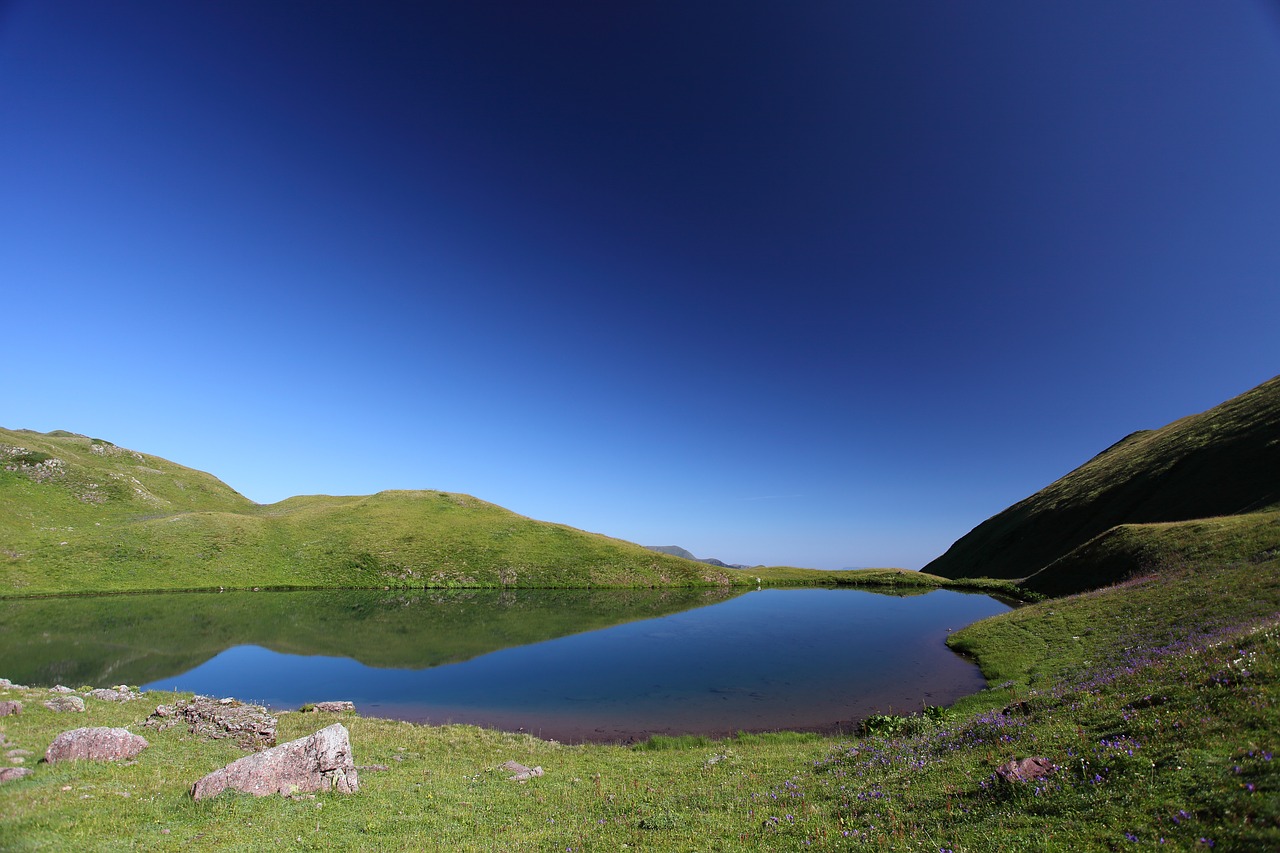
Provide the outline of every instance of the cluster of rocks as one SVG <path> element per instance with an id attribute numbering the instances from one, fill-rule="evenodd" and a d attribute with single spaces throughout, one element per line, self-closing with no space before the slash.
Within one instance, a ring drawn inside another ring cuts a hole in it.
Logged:
<path id="1" fill-rule="evenodd" d="M 348 729 L 336 723 L 305 737 L 276 746 L 277 719 L 264 708 L 234 700 L 198 696 L 169 705 L 159 705 L 142 725 L 158 732 L 179 724 L 198 737 L 230 740 L 253 753 L 206 775 L 192 785 L 190 793 L 197 801 L 233 789 L 261 796 L 275 793 L 293 795 L 327 791 L 352 794 L 359 790 L 358 768 L 354 764 Z M 66 761 L 132 761 L 151 745 L 145 738 L 124 728 L 82 727 L 59 733 L 45 751 L 43 761 L 50 764 Z M 62 685 L 41 692 L 49 696 L 40 703 L 53 712 L 85 712 L 84 698 Z M 100 701 L 121 702 L 139 698 L 143 695 L 122 684 L 114 688 L 87 690 L 83 695 Z M 34 772 L 25 766 L 0 767 L 0 784 L 28 776 Z M 0 700 L 0 718 L 23 713 L 22 700 Z M 316 710 L 337 712 L 355 709 L 351 702 L 324 702 L 311 706 Z M 22 764 L 29 751 L 11 748 L 4 757 L 15 764 Z M 0 677 L 0 689 L 31 690 Z M 0 734 L 0 745 L 6 745 L 4 734 Z"/>
<path id="2" fill-rule="evenodd" d="M 179 725 L 201 738 L 230 739 L 252 753 L 202 777 L 191 786 L 190 794 L 196 801 L 213 797 L 228 789 L 260 796 L 275 794 L 294 796 L 331 791 L 346 794 L 359 792 L 359 770 L 387 770 L 386 765 L 355 766 L 348 729 L 338 722 L 307 736 L 279 745 L 275 744 L 277 720 L 263 707 L 228 699 L 197 696 L 168 705 L 159 705 L 142 725 L 158 732 Z M 45 750 L 43 760 L 50 764 L 68 761 L 131 762 L 150 746 L 148 739 L 120 727 L 82 727 L 59 733 Z M 69 688 L 59 686 L 43 692 L 50 696 L 41 703 L 54 712 L 85 712 L 84 698 Z M 100 701 L 119 702 L 141 698 L 142 694 L 122 685 L 113 688 L 84 691 L 84 696 Z M 508 760 L 498 768 L 510 774 L 507 779 L 522 783 L 543 775 L 543 769 Z M 313 703 L 308 710 L 336 713 L 355 710 L 351 701 Z M 34 772 L 25 766 L 0 767 L 0 784 L 28 776 Z M 1 700 L 0 718 L 23 713 L 23 703 L 17 700 Z M 4 757 L 14 764 L 24 764 L 28 750 L 10 749 Z M 0 677 L 0 689 L 30 690 Z M 4 734 L 0 732 L 0 746 L 7 745 Z"/>
<path id="3" fill-rule="evenodd" d="M 161 732 L 176 725 L 185 725 L 190 733 L 210 739 L 232 739 L 241 749 L 256 750 L 275 746 L 277 719 L 261 706 L 243 703 L 231 698 L 218 699 L 196 695 L 192 699 L 177 702 L 172 705 L 159 705 L 143 725 Z"/>

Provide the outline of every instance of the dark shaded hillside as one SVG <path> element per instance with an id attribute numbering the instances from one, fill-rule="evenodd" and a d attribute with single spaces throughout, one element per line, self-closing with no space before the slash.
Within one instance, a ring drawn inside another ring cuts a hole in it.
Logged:
<path id="1" fill-rule="evenodd" d="M 1117 525 L 1161 523 L 1251 513 L 1280 505 L 1280 376 L 1205 412 L 1187 417 L 1161 428 L 1132 434 L 1052 484 L 979 525 L 923 570 L 946 577 L 1022 578 L 1031 576 Z M 1038 583 L 1047 588 L 1079 587 L 1077 582 L 1055 583 L 1042 576 Z M 1105 581 L 1108 571 L 1093 579 Z"/>
<path id="2" fill-rule="evenodd" d="M 1021 582 L 1021 588 L 1046 596 L 1062 596 L 1123 581 L 1135 576 L 1176 569 L 1203 569 L 1213 565 L 1255 565 L 1262 571 L 1275 571 L 1274 567 L 1268 568 L 1280 555 L 1280 510 L 1165 523 L 1117 525 L 1070 552 Z"/>

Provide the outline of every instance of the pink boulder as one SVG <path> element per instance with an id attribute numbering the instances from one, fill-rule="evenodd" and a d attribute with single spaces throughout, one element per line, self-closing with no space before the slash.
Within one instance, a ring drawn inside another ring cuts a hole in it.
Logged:
<path id="1" fill-rule="evenodd" d="M 334 724 L 308 736 L 245 757 L 207 775 L 195 783 L 190 791 L 195 801 L 215 796 L 228 788 L 259 796 L 335 790 L 341 793 L 354 793 L 358 791 L 358 775 L 354 763 L 347 729 L 342 724 Z"/>
<path id="2" fill-rule="evenodd" d="M 65 731 L 58 735 L 46 751 L 45 760 L 50 763 L 69 760 L 94 760 L 101 761 L 122 760 L 134 758 L 149 745 L 145 739 L 122 728 L 93 727 Z"/>

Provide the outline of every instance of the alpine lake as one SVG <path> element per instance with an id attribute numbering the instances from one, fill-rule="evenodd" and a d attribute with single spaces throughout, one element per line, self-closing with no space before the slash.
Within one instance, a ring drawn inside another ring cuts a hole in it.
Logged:
<path id="1" fill-rule="evenodd" d="M 0 600 L 0 675 L 33 686 L 129 685 L 234 698 L 285 711 L 316 701 L 351 700 L 361 714 L 435 724 L 468 723 L 568 742 L 629 742 L 656 734 L 728 736 L 739 731 L 847 731 L 871 713 L 906 713 L 954 701 L 985 686 L 977 667 L 945 646 L 947 633 L 1011 607 L 990 596 L 942 590 L 908 594 L 841 588 L 767 588 L 744 592 L 739 589 L 450 590 L 201 592 Z"/>

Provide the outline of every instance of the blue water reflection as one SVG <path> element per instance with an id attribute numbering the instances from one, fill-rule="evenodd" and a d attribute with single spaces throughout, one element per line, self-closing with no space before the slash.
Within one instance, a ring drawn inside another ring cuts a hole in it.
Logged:
<path id="1" fill-rule="evenodd" d="M 977 667 L 950 652 L 943 642 L 948 631 L 1010 608 L 994 598 L 939 590 L 906 598 L 848 589 L 768 589 L 693 610 L 489 653 L 466 661 L 419 670 L 370 668 L 351 659 L 283 654 L 255 646 L 236 646 L 182 675 L 149 683 L 146 688 L 184 690 L 251 700 L 286 710 L 314 700 L 349 699 L 365 714 L 436 723 L 465 722 L 526 731 L 563 740 L 621 740 L 656 733 L 728 734 L 740 730 L 834 730 L 876 711 L 913 711 L 925 704 L 942 704 L 983 687 Z"/>

